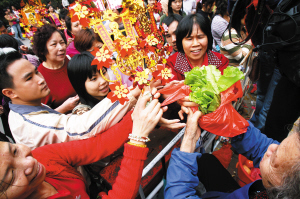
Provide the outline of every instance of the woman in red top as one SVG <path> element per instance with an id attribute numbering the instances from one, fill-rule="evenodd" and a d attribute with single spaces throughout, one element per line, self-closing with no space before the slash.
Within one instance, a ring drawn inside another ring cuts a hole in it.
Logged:
<path id="1" fill-rule="evenodd" d="M 2 155 L 0 162 L 1 167 L 0 174 L 1 184 L 0 189 L 1 195 L 5 198 L 75 198 L 85 199 L 89 197 L 86 191 L 85 181 L 81 175 L 74 167 L 92 163 L 109 155 L 119 148 L 120 144 L 127 140 L 128 134 L 120 134 L 120 129 L 127 130 L 132 127 L 132 134 L 136 136 L 147 137 L 156 125 L 161 117 L 163 112 L 157 99 L 154 99 L 146 108 L 146 104 L 150 97 L 144 96 L 139 99 L 132 116 L 128 115 L 123 118 L 123 125 L 117 124 L 105 132 L 99 134 L 95 137 L 83 140 L 56 144 L 47 145 L 36 149 L 32 151 L 24 145 L 20 144 L 13 144 L 4 142 L 0 142 L 0 152 Z M 144 142 L 139 142 L 131 139 L 129 143 L 125 144 L 124 155 L 120 168 L 119 174 L 111 190 L 107 195 L 102 196 L 102 198 L 135 198 L 140 184 L 144 162 L 147 158 L 148 148 L 146 148 Z M 160 94 L 156 94 L 153 98 L 158 98 Z"/>
<path id="2" fill-rule="evenodd" d="M 63 33 L 58 30 L 52 25 L 46 24 L 38 29 L 35 33 L 33 40 L 33 50 L 36 55 L 43 61 L 38 68 L 38 70 L 44 77 L 50 90 L 50 94 L 42 100 L 42 104 L 43 103 L 49 106 L 57 111 L 62 113 L 66 113 L 72 110 L 79 103 L 79 99 L 69 80 L 67 72 L 67 67 L 69 60 L 66 56 L 66 39 Z"/>
<path id="3" fill-rule="evenodd" d="M 192 68 L 210 65 L 214 65 L 222 72 L 227 67 L 229 62 L 227 58 L 219 53 L 211 51 L 212 47 L 213 38 L 212 38 L 210 22 L 206 18 L 199 14 L 193 14 L 189 15 L 182 19 L 178 25 L 176 32 L 176 44 L 179 51 L 173 55 L 169 57 L 167 64 L 172 70 L 174 75 L 173 80 L 184 80 L 184 72 L 189 72 Z"/>

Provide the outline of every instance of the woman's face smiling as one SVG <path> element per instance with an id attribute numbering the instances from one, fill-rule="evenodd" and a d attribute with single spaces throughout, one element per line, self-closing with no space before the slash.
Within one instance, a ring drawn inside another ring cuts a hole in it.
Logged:
<path id="1" fill-rule="evenodd" d="M 204 60 L 204 56 L 207 50 L 208 44 L 208 39 L 206 34 L 200 29 L 199 25 L 195 24 L 194 23 L 193 28 L 191 35 L 189 37 L 185 37 L 182 41 L 183 50 L 190 61 L 194 63 L 198 63 L 198 62 L 202 64 L 203 60 Z"/>
<path id="2" fill-rule="evenodd" d="M 0 163 L 1 170 L 0 170 L 1 188 L 0 192 L 3 193 L 1 198 L 25 198 L 37 190 L 38 186 L 42 184 L 45 178 L 46 174 L 45 167 L 36 160 L 32 156 L 30 148 L 24 145 L 20 144 L 13 144 L 6 142 L 0 142 L 0 152 L 1 156 Z"/>
<path id="3" fill-rule="evenodd" d="M 49 39 L 46 44 L 46 45 L 48 52 L 45 56 L 46 57 L 46 61 L 59 62 L 60 62 L 64 61 L 66 54 L 66 44 L 62 37 L 61 36 L 56 30 Z"/>
<path id="4" fill-rule="evenodd" d="M 85 83 L 85 87 L 88 94 L 95 98 L 99 100 L 101 100 L 106 97 L 109 92 L 109 82 L 104 79 L 98 71 L 96 74 L 95 74 L 90 78 L 88 77 Z M 106 70 L 107 69 L 102 69 L 102 72 L 106 79 L 109 79 L 109 76 Z"/>

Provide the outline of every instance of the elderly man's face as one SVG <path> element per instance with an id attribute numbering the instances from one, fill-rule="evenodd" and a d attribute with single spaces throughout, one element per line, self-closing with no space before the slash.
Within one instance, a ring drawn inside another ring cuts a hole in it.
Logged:
<path id="1" fill-rule="evenodd" d="M 282 141 L 280 145 L 275 144 L 271 144 L 268 149 L 260 163 L 260 168 L 262 177 L 263 185 L 268 188 L 281 185 L 283 179 L 283 175 L 290 170 L 293 165 L 297 162 L 299 162 L 300 154 L 300 139 L 297 133 L 293 133 Z"/>
<path id="2" fill-rule="evenodd" d="M 4 25 L 0 27 L 0 35 L 3 34 L 8 34 L 6 27 Z"/>

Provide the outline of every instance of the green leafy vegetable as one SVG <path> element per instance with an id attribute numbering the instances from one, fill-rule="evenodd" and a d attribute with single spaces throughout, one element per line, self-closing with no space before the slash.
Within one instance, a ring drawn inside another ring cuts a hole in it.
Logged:
<path id="1" fill-rule="evenodd" d="M 193 68 L 190 72 L 185 72 L 185 84 L 190 86 L 192 91 L 189 96 L 190 100 L 200 105 L 199 108 L 200 111 L 205 114 L 210 113 L 216 110 L 220 106 L 221 100 L 220 93 L 226 90 L 239 80 L 244 78 L 243 72 L 241 72 L 238 68 L 234 67 L 227 67 L 224 71 L 222 76 L 221 73 L 214 65 L 208 65 L 210 66 L 197 67 Z"/>

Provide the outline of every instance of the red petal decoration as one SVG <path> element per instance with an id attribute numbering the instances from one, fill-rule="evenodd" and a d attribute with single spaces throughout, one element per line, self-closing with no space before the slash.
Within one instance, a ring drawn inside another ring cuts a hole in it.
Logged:
<path id="1" fill-rule="evenodd" d="M 72 19 L 71 17 L 71 22 L 75 22 L 79 20 L 78 16 L 77 15 L 73 15 Z"/>

